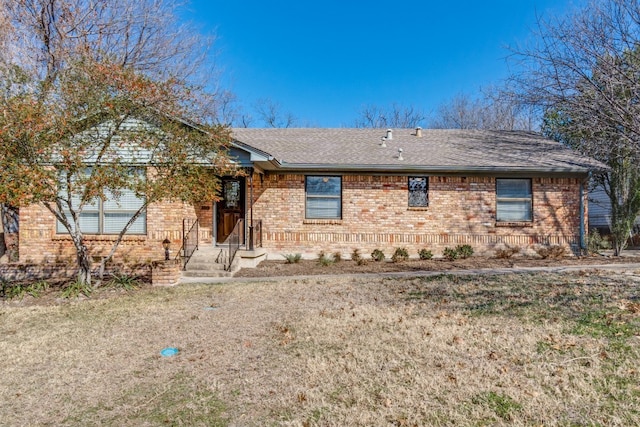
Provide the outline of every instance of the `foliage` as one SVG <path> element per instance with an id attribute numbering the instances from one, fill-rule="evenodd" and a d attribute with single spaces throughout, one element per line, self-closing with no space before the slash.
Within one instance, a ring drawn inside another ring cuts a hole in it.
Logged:
<path id="1" fill-rule="evenodd" d="M 90 284 L 77 280 L 72 282 L 67 284 L 63 289 L 61 295 L 64 298 L 70 299 L 79 297 L 81 294 L 89 298 L 93 290 L 92 286 Z"/>
<path id="2" fill-rule="evenodd" d="M 294 264 L 299 263 L 300 259 L 301 261 L 302 255 L 299 253 L 295 253 L 297 254 L 286 254 L 282 256 L 286 259 L 286 263 L 289 264 Z"/>
<path id="3" fill-rule="evenodd" d="M 520 252 L 521 248 L 518 246 L 513 246 L 505 245 L 504 248 L 500 248 L 496 249 L 495 253 L 495 257 L 499 259 L 508 259 Z"/>
<path id="4" fill-rule="evenodd" d="M 590 232 L 588 236 L 587 244 L 588 252 L 591 254 L 598 254 L 601 250 L 606 249 L 610 249 L 611 246 L 609 241 L 608 241 L 601 236 L 597 228 L 593 228 Z"/>
<path id="5" fill-rule="evenodd" d="M 362 257 L 358 248 L 354 248 L 351 254 L 351 259 L 356 262 L 363 258 Z"/>
<path id="6" fill-rule="evenodd" d="M 559 245 L 540 245 L 534 249 L 539 256 L 544 259 L 551 258 L 561 258 L 565 256 L 566 252 L 566 247 Z"/>
<path id="7" fill-rule="evenodd" d="M 35 298 L 39 297 L 43 292 L 49 289 L 49 283 L 43 280 L 39 280 L 29 284 L 15 283 L 4 281 L 0 282 L 0 294 L 4 296 L 8 299 L 18 299 L 22 300 L 24 296 L 29 295 Z"/>
<path id="8" fill-rule="evenodd" d="M 321 266 L 325 267 L 330 265 L 334 263 L 334 260 L 323 251 L 320 251 L 318 255 L 318 262 Z"/>
<path id="9" fill-rule="evenodd" d="M 418 254 L 420 259 L 423 260 L 428 260 L 432 259 L 433 255 L 432 251 L 425 248 L 421 249 L 420 249 Z"/>
<path id="10" fill-rule="evenodd" d="M 374 261 L 378 262 L 383 261 L 385 258 L 384 252 L 378 249 L 376 249 L 371 253 L 371 257 Z"/>
<path id="11" fill-rule="evenodd" d="M 640 16 L 640 3 L 635 0 L 596 0 L 560 19 L 540 19 L 536 36 L 538 43 L 517 49 L 513 58 L 518 62 L 520 71 L 511 78 L 516 93 L 524 103 L 539 107 L 544 113 L 543 131 L 546 135 L 604 163 L 610 170 L 600 170 L 593 178 L 593 183 L 603 188 L 611 203 L 611 226 L 614 254 L 619 255 L 626 245 L 633 222 L 640 211 L 640 123 L 637 119 L 640 115 L 640 105 L 637 101 L 640 90 L 640 34 L 637 30 Z"/>
<path id="12" fill-rule="evenodd" d="M 459 254 L 460 258 L 465 259 L 473 255 L 474 251 L 472 247 L 470 245 L 466 244 L 464 245 L 458 245 L 455 249 L 458 254 Z"/>
<path id="13" fill-rule="evenodd" d="M 140 282 L 137 277 L 124 274 L 114 274 L 107 284 L 110 287 L 123 289 L 129 291 L 134 289 L 140 286 Z"/>
<path id="14" fill-rule="evenodd" d="M 446 247 L 443 252 L 443 257 L 449 261 L 453 261 L 457 259 L 458 259 L 459 255 L 460 255 L 456 249 L 452 248 Z"/>
<path id="15" fill-rule="evenodd" d="M 337 251 L 333 253 L 333 259 L 335 263 L 342 261 L 342 253 L 339 251 Z"/>
<path id="16" fill-rule="evenodd" d="M 391 258 L 393 262 L 398 262 L 405 261 L 409 259 L 409 254 L 407 249 L 403 247 L 401 248 L 396 248 Z"/>
<path id="17" fill-rule="evenodd" d="M 227 127 L 216 125 L 213 98 L 187 77 L 196 75 L 182 59 L 201 56 L 202 50 L 197 43 L 190 43 L 186 34 L 173 27 L 173 8 L 165 1 L 144 0 L 125 5 L 115 0 L 105 0 L 95 4 L 77 0 L 42 0 L 43 7 L 31 8 L 21 1 L 3 11 L 8 24 L 2 28 L 11 44 L 0 52 L 0 130 L 0 203 L 12 206 L 42 203 L 69 233 L 75 249 L 79 281 L 90 285 L 91 257 L 79 226 L 81 213 L 99 199 L 119 199 L 126 190 L 144 201 L 118 235 L 103 262 L 109 261 L 128 229 L 150 204 L 166 198 L 188 201 L 214 200 L 220 188 L 216 175 L 229 171 L 225 152 L 230 136 Z M 103 37 L 96 37 L 94 30 L 99 27 Z M 136 174 L 132 165 L 146 172 Z M 194 120 L 203 125 L 192 125 Z"/>

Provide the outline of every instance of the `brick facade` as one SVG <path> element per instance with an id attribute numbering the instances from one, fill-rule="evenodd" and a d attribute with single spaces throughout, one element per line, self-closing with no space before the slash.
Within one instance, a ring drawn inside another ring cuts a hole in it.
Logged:
<path id="1" fill-rule="evenodd" d="M 583 184 L 583 179 L 542 177 L 532 178 L 533 207 L 533 221 L 526 223 L 500 223 L 496 221 L 496 177 L 429 176 L 429 206 L 425 208 L 408 208 L 408 177 L 402 176 L 342 175 L 342 220 L 305 220 L 305 174 L 269 174 L 254 179 L 254 218 L 263 220 L 263 245 L 272 255 L 298 252 L 310 257 L 322 250 L 328 252 L 341 251 L 345 256 L 357 247 L 364 255 L 377 248 L 389 255 L 398 247 L 406 247 L 414 257 L 419 249 L 426 248 L 440 256 L 445 247 L 453 247 L 459 244 L 470 244 L 476 252 L 488 254 L 501 245 L 515 245 L 524 249 L 537 244 L 556 244 L 576 248 L 579 244 L 580 222 L 580 188 Z M 584 199 L 586 219 L 586 194 Z"/>
<path id="2" fill-rule="evenodd" d="M 125 235 L 114 256 L 114 262 L 132 263 L 137 262 L 149 262 L 164 258 L 164 252 L 161 242 L 168 237 L 171 241 L 171 256 L 175 257 L 182 244 L 182 224 L 183 218 L 196 218 L 200 204 L 197 208 L 181 202 L 167 201 L 149 205 L 147 212 L 147 235 Z M 44 206 L 37 204 L 20 208 L 20 213 L 19 252 L 20 262 L 75 262 L 75 250 L 69 234 L 56 234 L 56 219 Z M 85 235 L 85 240 L 91 254 L 95 261 L 108 254 L 117 236 L 113 235 Z M 201 230 L 201 238 L 211 235 L 210 227 Z"/>

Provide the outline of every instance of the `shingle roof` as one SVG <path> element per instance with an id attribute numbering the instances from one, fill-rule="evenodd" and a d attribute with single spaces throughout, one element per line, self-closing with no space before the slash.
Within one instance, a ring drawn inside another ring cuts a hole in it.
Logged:
<path id="1" fill-rule="evenodd" d="M 382 147 L 382 139 L 386 134 L 386 129 L 316 128 L 294 128 L 280 129 L 234 128 L 231 135 L 238 143 L 271 155 L 280 168 L 295 169 L 311 169 L 315 168 L 373 170 L 496 171 L 585 172 L 595 169 L 607 169 L 603 164 L 587 157 L 582 156 L 562 145 L 533 132 L 513 131 L 453 130 L 423 129 L 421 137 L 416 136 L 416 129 L 393 129 L 392 140 L 385 140 L 386 147 Z M 402 148 L 402 161 L 398 156 Z"/>

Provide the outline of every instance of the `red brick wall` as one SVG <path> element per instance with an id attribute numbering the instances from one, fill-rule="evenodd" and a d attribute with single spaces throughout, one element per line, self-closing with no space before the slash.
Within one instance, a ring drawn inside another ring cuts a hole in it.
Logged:
<path id="1" fill-rule="evenodd" d="M 147 235 L 126 235 L 120 244 L 114 257 L 114 262 L 148 262 L 164 258 L 164 253 L 161 242 L 168 237 L 171 241 L 171 256 L 174 257 L 182 244 L 182 218 L 196 218 L 196 212 L 195 207 L 179 202 L 167 201 L 150 205 L 147 211 Z M 75 251 L 71 240 L 68 234 L 56 234 L 56 218 L 42 205 L 37 204 L 20 208 L 20 229 L 19 238 L 21 262 L 75 262 Z M 85 235 L 86 244 L 91 254 L 96 260 L 108 254 L 117 236 L 109 235 Z"/>
<path id="2" fill-rule="evenodd" d="M 345 256 L 356 247 L 366 254 L 379 247 L 389 256 L 396 247 L 406 247 L 415 256 L 420 248 L 430 249 L 436 254 L 441 254 L 444 248 L 462 244 L 471 244 L 477 253 L 488 253 L 501 244 L 517 245 L 524 249 L 538 243 L 567 245 L 578 241 L 580 213 L 579 197 L 582 180 L 574 178 L 532 178 L 534 223 L 514 224 L 496 224 L 495 177 L 457 177 L 431 176 L 429 180 L 429 208 L 408 208 L 408 184 L 406 176 L 385 176 L 343 175 L 342 180 L 342 220 L 305 220 L 305 176 L 300 174 L 268 174 L 254 180 L 254 218 L 263 220 L 263 246 L 275 254 L 292 253 L 316 254 L 321 250 L 332 252 L 340 250 Z"/>

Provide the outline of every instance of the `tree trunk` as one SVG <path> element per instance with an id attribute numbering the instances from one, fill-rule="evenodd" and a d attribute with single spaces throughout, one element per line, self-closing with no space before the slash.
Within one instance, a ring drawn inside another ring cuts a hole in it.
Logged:
<path id="1" fill-rule="evenodd" d="M 0 214 L 3 226 L 4 236 L 4 245 L 9 261 L 13 262 L 17 262 L 19 257 L 18 237 L 19 227 L 19 209 L 10 205 L 0 204 Z"/>
<path id="2" fill-rule="evenodd" d="M 86 286 L 91 286 L 91 262 L 89 256 L 88 251 L 86 247 L 81 240 L 76 246 L 77 266 L 78 266 L 77 281 L 82 284 Z"/>

